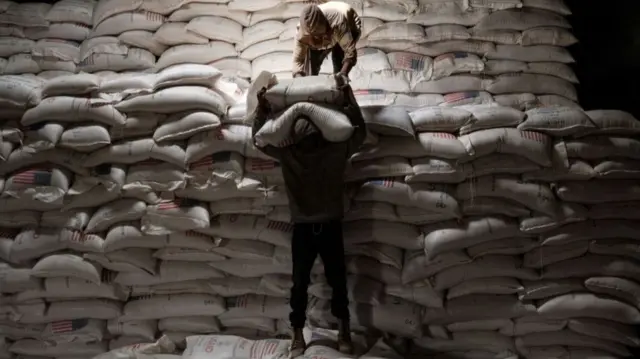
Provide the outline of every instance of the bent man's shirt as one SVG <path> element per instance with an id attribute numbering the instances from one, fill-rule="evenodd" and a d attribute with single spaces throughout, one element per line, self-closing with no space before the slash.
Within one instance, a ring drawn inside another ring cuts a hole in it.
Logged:
<path id="1" fill-rule="evenodd" d="M 318 6 L 327 19 L 332 30 L 332 37 L 320 45 L 313 45 L 310 36 L 301 29 L 300 24 L 297 25 L 296 45 L 294 50 L 293 73 L 305 73 L 306 58 L 309 49 L 318 50 L 329 50 L 338 45 L 342 48 L 345 54 L 343 62 L 350 61 L 353 66 L 357 62 L 356 40 L 352 35 L 361 31 L 361 21 L 355 10 L 349 4 L 339 1 L 332 1 L 318 5 Z"/>

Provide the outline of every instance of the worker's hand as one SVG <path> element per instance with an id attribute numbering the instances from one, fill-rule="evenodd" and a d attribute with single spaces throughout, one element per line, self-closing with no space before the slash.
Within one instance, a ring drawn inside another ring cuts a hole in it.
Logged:
<path id="1" fill-rule="evenodd" d="M 271 109 L 270 105 L 268 101 L 265 96 L 267 90 L 265 86 L 262 89 L 258 91 L 257 95 L 258 103 L 258 109 L 261 113 L 266 114 L 270 113 Z"/>
<path id="2" fill-rule="evenodd" d="M 343 86 L 348 85 L 350 81 L 348 77 L 349 76 L 342 72 L 337 72 L 339 73 L 334 74 L 334 76 L 336 79 L 338 86 Z"/>

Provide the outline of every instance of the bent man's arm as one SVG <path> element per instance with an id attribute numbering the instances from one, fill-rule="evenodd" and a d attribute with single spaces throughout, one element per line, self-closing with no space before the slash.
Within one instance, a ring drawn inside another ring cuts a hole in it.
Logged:
<path id="1" fill-rule="evenodd" d="M 293 66 L 292 71 L 293 77 L 306 76 L 305 69 L 306 59 L 308 51 L 308 46 L 300 41 L 301 40 L 295 39 L 295 45 L 293 53 Z"/>
<path id="2" fill-rule="evenodd" d="M 267 145 L 263 147 L 259 147 L 255 142 L 255 136 L 258 132 L 264 125 L 268 119 L 267 112 L 262 104 L 259 105 L 253 116 L 252 123 L 252 132 L 251 134 L 252 138 L 252 142 L 256 148 L 257 148 L 262 152 L 275 159 L 279 159 L 280 153 L 280 148 L 271 145 Z"/>
<path id="3" fill-rule="evenodd" d="M 364 118 L 353 93 L 350 86 L 346 86 L 344 90 L 347 101 L 345 112 L 354 128 L 354 131 L 349 141 L 348 146 L 349 157 L 358 151 L 360 147 L 363 143 L 366 137 L 366 125 Z"/>
<path id="4" fill-rule="evenodd" d="M 344 52 L 344 57 L 342 67 L 340 72 L 347 77 L 351 69 L 357 64 L 357 51 L 356 46 L 360 36 L 362 27 L 361 20 L 354 9 L 350 9 L 348 16 L 348 28 L 345 34 L 338 43 Z"/>

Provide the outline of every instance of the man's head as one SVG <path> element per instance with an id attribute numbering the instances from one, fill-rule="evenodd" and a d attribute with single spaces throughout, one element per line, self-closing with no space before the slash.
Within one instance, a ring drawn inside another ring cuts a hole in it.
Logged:
<path id="1" fill-rule="evenodd" d="M 331 28 L 329 23 L 322 11 L 317 5 L 309 4 L 304 7 L 300 16 L 300 29 L 304 37 L 309 43 L 309 45 L 316 46 L 321 46 L 331 35 Z"/>
<path id="2" fill-rule="evenodd" d="M 292 137 L 294 145 L 305 151 L 312 151 L 323 146 L 325 140 L 321 133 L 311 121 L 304 117 L 299 117 L 295 123 L 292 130 Z"/>

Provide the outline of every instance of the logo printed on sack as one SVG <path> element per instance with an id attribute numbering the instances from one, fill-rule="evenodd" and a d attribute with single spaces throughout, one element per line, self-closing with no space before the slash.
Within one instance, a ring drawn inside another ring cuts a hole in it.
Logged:
<path id="1" fill-rule="evenodd" d="M 545 143 L 548 139 L 544 134 L 536 132 L 530 131 L 521 131 L 521 134 L 523 138 L 537 142 L 541 143 Z"/>
<path id="2" fill-rule="evenodd" d="M 204 350 L 206 353 L 210 353 L 214 350 L 217 343 L 217 338 L 215 337 L 213 337 L 208 339 L 204 346 Z"/>
<path id="3" fill-rule="evenodd" d="M 405 70 L 414 71 L 419 71 L 425 68 L 425 58 L 421 56 L 408 53 L 402 53 L 402 54 L 395 56 L 395 65 L 392 67 Z"/>
<path id="4" fill-rule="evenodd" d="M 89 235 L 80 231 L 74 231 L 71 233 L 70 240 L 71 242 L 75 242 L 82 243 L 86 242 L 89 238 L 88 237 Z"/>
<path id="5" fill-rule="evenodd" d="M 52 176 L 52 174 L 49 170 L 41 169 L 32 169 L 30 170 L 24 171 L 13 176 L 13 183 L 17 184 L 30 185 L 39 185 L 43 186 L 50 185 Z"/>
<path id="6" fill-rule="evenodd" d="M 89 323 L 88 319 L 76 319 L 72 320 L 59 321 L 51 323 L 51 332 L 54 334 L 59 334 L 68 333 L 84 328 Z"/>
<path id="7" fill-rule="evenodd" d="M 453 103 L 464 100 L 475 98 L 480 96 L 480 92 L 478 91 L 466 91 L 468 92 L 463 92 L 451 93 L 444 96 L 444 98 L 445 102 L 449 103 Z"/>
<path id="8" fill-rule="evenodd" d="M 264 358 L 274 354 L 278 348 L 278 340 L 269 339 L 268 340 L 258 341 L 254 342 L 252 345 L 249 358 L 254 359 Z"/>
<path id="9" fill-rule="evenodd" d="M 429 134 L 436 138 L 447 139 L 456 139 L 457 141 L 457 137 L 454 135 L 449 133 L 439 132 L 434 132 Z"/>
<path id="10" fill-rule="evenodd" d="M 382 179 L 378 179 L 370 181 L 371 184 L 383 187 L 389 188 L 393 187 L 395 182 L 394 178 L 384 178 Z"/>
<path id="11" fill-rule="evenodd" d="M 289 223 L 285 222 L 271 221 L 269 221 L 266 227 L 267 229 L 285 232 L 292 232 L 293 230 L 293 225 Z"/>
<path id="12" fill-rule="evenodd" d="M 224 132 L 223 134 L 222 128 L 219 128 L 212 131 L 211 132 L 214 138 L 221 141 L 225 139 Z"/>
<path id="13" fill-rule="evenodd" d="M 211 168 L 214 164 L 218 163 L 229 162 L 231 159 L 231 152 L 219 152 L 205 157 L 190 164 L 189 167 L 190 170 L 197 169 L 202 169 Z"/>
<path id="14" fill-rule="evenodd" d="M 196 201 L 195 201 L 188 199 L 182 198 L 178 198 L 168 202 L 164 202 L 157 205 L 157 209 L 160 211 L 176 209 L 184 207 L 188 207 L 192 206 L 196 204 Z"/>
<path id="15" fill-rule="evenodd" d="M 280 167 L 280 164 L 278 162 L 265 159 L 253 158 L 249 161 L 251 162 L 250 166 L 250 170 L 253 171 L 265 171 L 274 169 Z"/>

